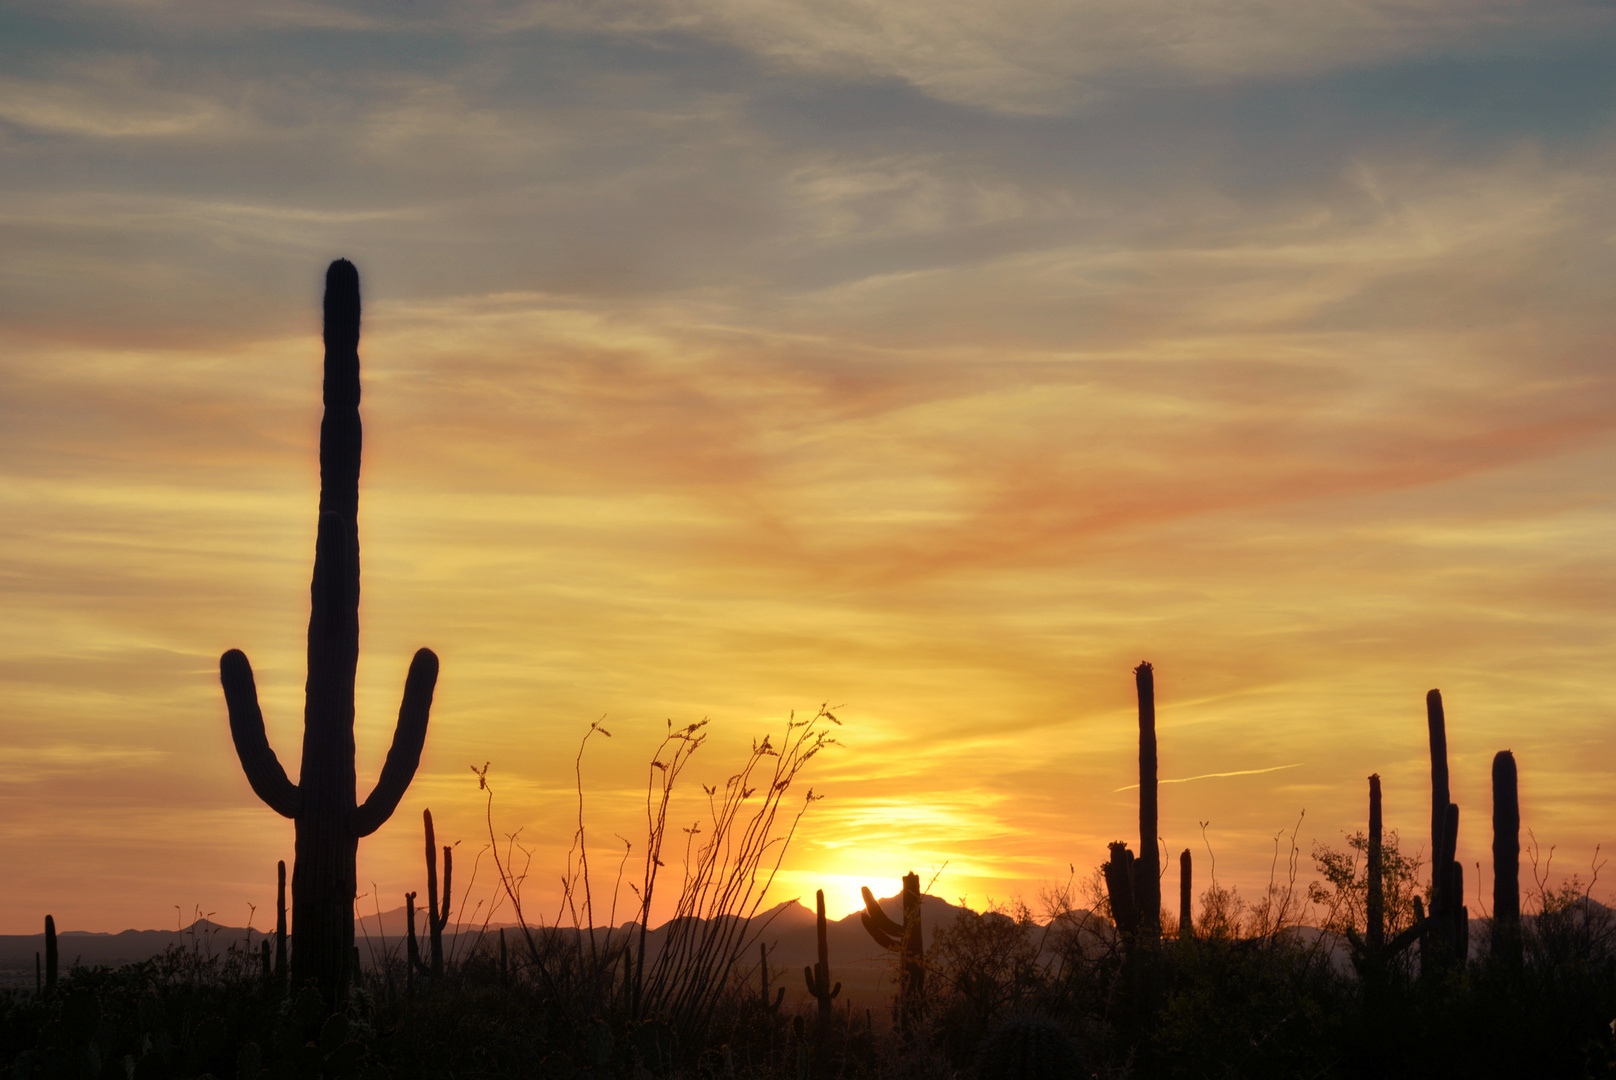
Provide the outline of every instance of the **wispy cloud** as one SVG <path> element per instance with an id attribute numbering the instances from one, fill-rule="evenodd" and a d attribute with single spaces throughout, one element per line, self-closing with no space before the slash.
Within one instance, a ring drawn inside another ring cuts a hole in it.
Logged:
<path id="1" fill-rule="evenodd" d="M 1211 778 L 1221 778 L 1239 776 L 1258 775 L 1300 767 L 1301 763 L 1256 769 L 1208 773 L 1189 777 L 1166 779 L 1158 779 L 1157 784 L 1173 784 L 1184 783 Z M 1139 789 L 1138 783 L 1114 789 L 1114 791 L 1119 792 Z"/>

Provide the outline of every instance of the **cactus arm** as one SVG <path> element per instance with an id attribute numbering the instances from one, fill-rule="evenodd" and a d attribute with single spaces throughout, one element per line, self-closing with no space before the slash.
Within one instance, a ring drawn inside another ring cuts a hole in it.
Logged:
<path id="1" fill-rule="evenodd" d="M 898 947 L 899 941 L 887 933 L 880 925 L 875 922 L 867 912 L 860 912 L 861 923 L 876 943 L 883 948 L 891 950 Z"/>
<path id="2" fill-rule="evenodd" d="M 438 919 L 440 930 L 447 928 L 449 919 L 451 903 L 452 847 L 445 845 L 442 850 L 444 867 L 443 874 L 443 893 L 441 903 L 441 911 Z"/>
<path id="3" fill-rule="evenodd" d="M 283 817 L 295 818 L 300 808 L 300 790 L 291 781 L 268 742 L 250 663 L 242 651 L 233 649 L 221 655 L 220 678 L 226 700 L 232 738 L 244 772 L 254 792 L 272 809 Z"/>
<path id="4" fill-rule="evenodd" d="M 426 733 L 432 700 L 439 669 L 438 657 L 430 650 L 423 648 L 416 653 L 410 668 L 393 741 L 375 788 L 356 813 L 356 836 L 365 837 L 376 831 L 392 814 L 412 780 L 418 767 Z"/>
<path id="5" fill-rule="evenodd" d="M 901 936 L 903 932 L 903 925 L 891 919 L 879 905 L 869 888 L 861 886 L 861 894 L 870 920 L 887 935 L 896 938 Z"/>
<path id="6" fill-rule="evenodd" d="M 819 997 L 819 992 L 815 978 L 815 974 L 812 965 L 805 965 L 804 970 L 804 974 L 807 990 L 810 996 Z"/>
<path id="7" fill-rule="evenodd" d="M 1385 950 L 1387 956 L 1395 956 L 1418 940 L 1427 928 L 1427 919 L 1421 914 L 1413 924 L 1386 943 Z M 1416 897 L 1416 904 L 1418 909 L 1419 901 Z"/>

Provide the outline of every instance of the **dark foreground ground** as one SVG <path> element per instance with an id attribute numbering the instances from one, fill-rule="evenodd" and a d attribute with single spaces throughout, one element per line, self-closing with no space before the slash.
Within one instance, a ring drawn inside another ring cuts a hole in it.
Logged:
<path id="1" fill-rule="evenodd" d="M 502 963 L 491 937 L 435 979 L 411 973 L 397 954 L 368 968 L 340 1011 L 311 988 L 286 987 L 247 949 L 181 943 L 141 963 L 71 969 L 49 991 L 9 990 L 0 999 L 0 1065 L 12 1078 L 57 1077 L 97 1080 L 356 1078 L 532 1077 L 553 1080 L 756 1077 L 1029 1080 L 1087 1077 L 1616 1077 L 1616 953 L 1607 927 L 1573 917 L 1532 927 L 1524 968 L 1507 970 L 1482 958 L 1421 979 L 1412 955 L 1371 988 L 1306 935 L 1226 936 L 1162 944 L 1131 957 L 1093 916 L 1047 927 L 966 912 L 930 936 L 924 996 L 901 1025 L 893 1002 L 851 1005 L 839 996 L 822 1025 L 817 1008 L 764 1005 L 756 961 L 676 1015 L 634 1006 L 620 955 L 589 957 L 574 938 L 539 944 L 538 956 L 515 940 Z M 779 968 L 771 976 L 800 992 L 801 970 Z"/>

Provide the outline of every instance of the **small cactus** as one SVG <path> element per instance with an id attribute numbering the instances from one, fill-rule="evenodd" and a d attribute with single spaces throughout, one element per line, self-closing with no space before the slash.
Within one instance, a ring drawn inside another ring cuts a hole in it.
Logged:
<path id="1" fill-rule="evenodd" d="M 59 958 L 56 929 L 53 916 L 47 914 L 44 919 L 45 980 L 44 989 L 49 992 L 54 990 L 58 980 Z"/>
<path id="2" fill-rule="evenodd" d="M 827 1031 L 832 1015 L 832 1002 L 840 993 L 842 986 L 838 981 L 832 988 L 828 960 L 827 918 L 823 890 L 816 890 L 816 921 L 817 963 L 811 967 L 805 967 L 804 971 L 808 993 L 817 1000 L 821 1032 Z M 767 1009 L 767 968 L 765 960 L 765 977 L 764 1000 Z"/>
<path id="3" fill-rule="evenodd" d="M 1193 939 L 1192 898 L 1192 856 L 1189 849 L 1184 849 L 1180 856 L 1180 906 L 1178 935 L 1181 940 L 1187 941 Z"/>
<path id="4" fill-rule="evenodd" d="M 759 941 L 761 984 L 761 993 L 760 1002 L 764 1014 L 772 1018 L 777 1015 L 783 1001 L 785 990 L 783 986 L 776 989 L 772 1003 L 770 999 L 770 969 L 767 957 L 767 946 Z"/>
<path id="5" fill-rule="evenodd" d="M 276 938 L 274 972 L 275 979 L 284 986 L 287 975 L 287 939 L 286 872 L 285 860 L 279 860 L 277 872 L 277 917 L 275 937 Z"/>

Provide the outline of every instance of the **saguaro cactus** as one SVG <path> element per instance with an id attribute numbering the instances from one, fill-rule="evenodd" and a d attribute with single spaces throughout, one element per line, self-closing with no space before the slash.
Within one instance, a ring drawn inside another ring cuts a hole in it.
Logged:
<path id="1" fill-rule="evenodd" d="M 425 857 L 428 883 L 427 926 L 429 937 L 430 962 L 421 960 L 415 930 L 415 901 L 417 894 L 412 892 L 406 894 L 408 929 L 408 963 L 420 974 L 436 978 L 443 974 L 442 934 L 448 923 L 451 902 L 452 848 L 446 844 L 442 849 L 444 868 L 442 904 L 439 900 L 436 855 L 435 835 L 430 809 L 425 809 L 423 813 L 425 840 Z"/>
<path id="2" fill-rule="evenodd" d="M 1179 938 L 1186 941 L 1193 939 L 1192 904 L 1192 856 L 1189 849 L 1184 849 L 1180 856 L 1180 889 Z"/>
<path id="3" fill-rule="evenodd" d="M 902 903 L 903 919 L 901 924 L 891 919 L 881 907 L 868 887 L 860 888 L 866 909 L 861 915 L 861 923 L 877 944 L 898 954 L 900 958 L 897 1009 L 899 1024 L 906 1029 L 917 1016 L 923 1004 L 925 967 L 921 911 L 921 896 L 917 874 L 911 872 L 903 877 Z"/>
<path id="4" fill-rule="evenodd" d="M 443 974 L 442 935 L 448 924 L 451 904 L 452 848 L 448 845 L 443 846 L 443 892 L 440 904 L 437 878 L 435 835 L 430 809 L 423 809 L 428 893 L 426 913 L 430 940 L 430 966 L 427 972 L 435 978 Z"/>
<path id="5" fill-rule="evenodd" d="M 1369 822 L 1366 876 L 1366 926 L 1365 949 L 1370 965 L 1378 968 L 1385 946 L 1382 794 L 1379 774 L 1369 776 Z"/>
<path id="6" fill-rule="evenodd" d="M 45 983 L 45 991 L 53 991 L 58 981 L 59 959 L 57 935 L 53 916 L 47 914 L 44 919 Z"/>
<path id="7" fill-rule="evenodd" d="M 1520 826 L 1517 766 L 1511 750 L 1496 753 L 1492 767 L 1493 817 L 1493 855 L 1494 869 L 1491 953 L 1494 960 L 1513 968 L 1519 968 L 1522 962 L 1519 886 Z"/>
<path id="8" fill-rule="evenodd" d="M 1139 748 L 1139 799 L 1140 849 L 1134 865 L 1134 896 L 1139 915 L 1139 932 L 1153 939 L 1159 938 L 1161 901 L 1160 882 L 1161 868 L 1159 846 L 1157 752 L 1153 674 L 1153 665 L 1145 660 L 1135 670 L 1138 705 Z"/>
<path id="9" fill-rule="evenodd" d="M 1468 951 L 1468 911 L 1463 902 L 1463 867 L 1455 858 L 1460 809 L 1450 801 L 1444 709 L 1440 691 L 1433 688 L 1427 695 L 1427 707 L 1432 779 L 1432 877 L 1429 908 L 1421 937 L 1421 975 L 1438 973 L 1455 962 L 1464 964 Z"/>
<path id="10" fill-rule="evenodd" d="M 286 865 L 283 859 L 277 863 L 277 912 L 274 975 L 275 979 L 284 984 L 287 974 L 287 934 L 288 930 L 286 896 Z"/>
<path id="11" fill-rule="evenodd" d="M 291 971 L 295 983 L 313 979 L 332 1001 L 345 999 L 352 964 L 357 840 L 377 830 L 392 814 L 418 767 L 438 671 L 438 659 L 428 648 L 417 651 L 410 667 L 393 741 L 376 787 L 362 804 L 357 803 L 354 755 L 354 687 L 358 648 L 359 562 L 357 507 L 362 438 L 358 346 L 360 326 L 359 278 L 353 264 L 339 259 L 328 267 L 324 305 L 325 366 L 320 451 L 321 492 L 308 633 L 305 720 L 300 780 L 293 785 L 268 743 L 250 664 L 240 649 L 222 655 L 219 670 L 236 750 L 252 790 L 274 811 L 296 822 Z"/>
<path id="12" fill-rule="evenodd" d="M 771 979 L 767 947 L 763 942 L 759 942 L 761 982 L 761 991 L 760 1002 L 763 1013 L 771 1018 L 777 1015 L 783 1001 L 785 990 L 783 986 L 775 988 L 773 1000 L 771 1002 Z M 812 985 L 809 993 L 813 992 Z"/>
<path id="13" fill-rule="evenodd" d="M 1140 853 L 1136 857 L 1124 841 L 1110 843 L 1110 859 L 1103 870 L 1115 925 L 1129 943 L 1159 940 L 1161 924 L 1161 869 L 1158 836 L 1158 786 L 1153 667 L 1147 660 L 1135 669 L 1138 704 L 1139 747 L 1139 786 Z"/>
<path id="14" fill-rule="evenodd" d="M 828 1031 L 832 1015 L 832 1002 L 841 992 L 841 982 L 836 982 L 832 987 L 828 962 L 827 920 L 823 890 L 816 890 L 816 926 L 817 962 L 811 967 L 805 967 L 804 971 L 808 993 L 817 1000 L 821 1035 Z M 767 966 L 765 957 L 764 1007 L 768 1008 Z"/>

